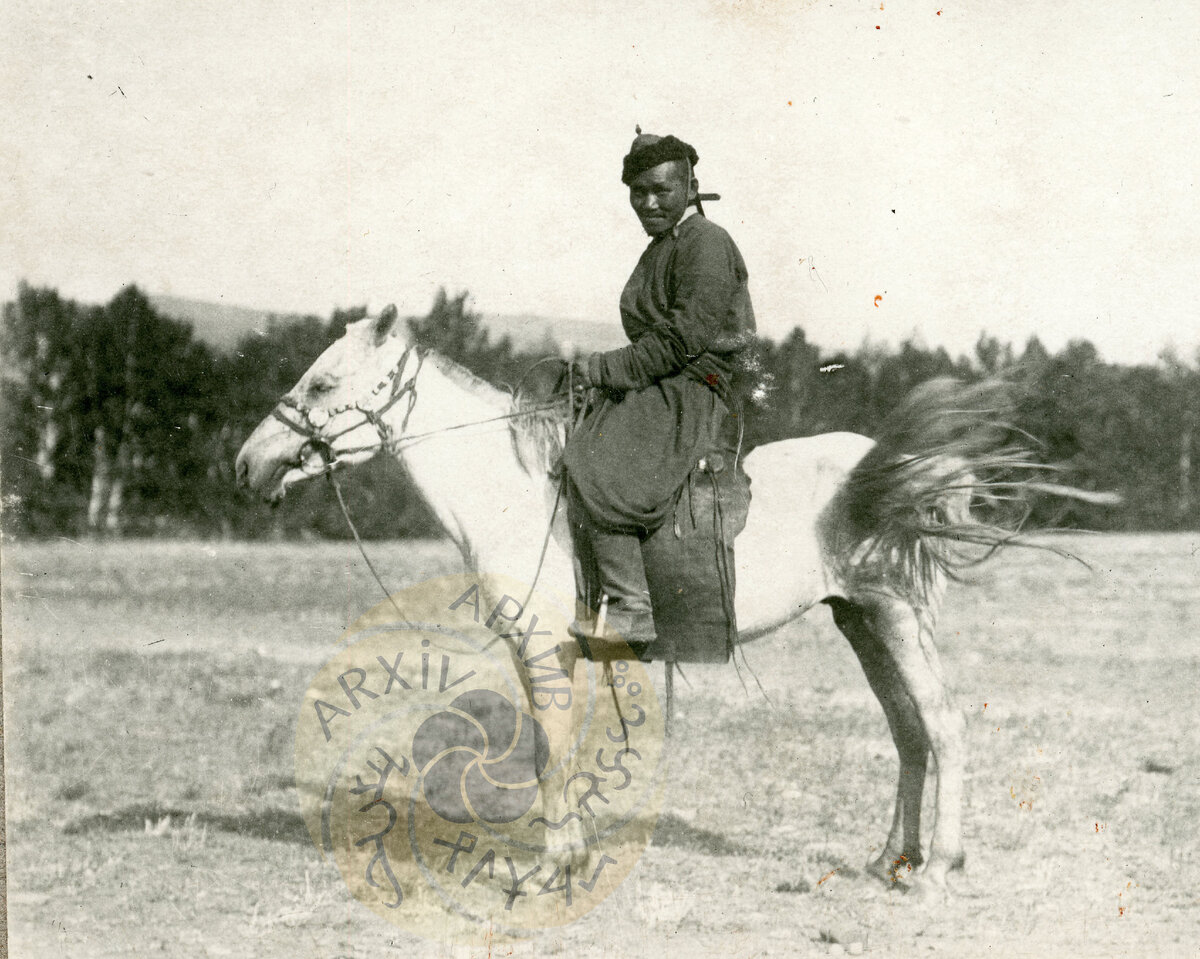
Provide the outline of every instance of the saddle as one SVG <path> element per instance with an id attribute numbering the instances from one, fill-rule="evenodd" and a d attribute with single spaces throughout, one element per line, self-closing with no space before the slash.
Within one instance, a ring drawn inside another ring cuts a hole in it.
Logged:
<path id="1" fill-rule="evenodd" d="M 631 652 L 643 661 L 721 663 L 729 661 L 737 634 L 734 606 L 735 575 L 734 540 L 746 525 L 750 498 L 750 480 L 727 451 L 713 451 L 700 458 L 674 499 L 670 520 L 641 541 L 641 552 L 649 590 L 656 636 L 653 641 L 626 644 L 580 638 L 580 651 L 585 658 L 597 661 L 629 658 Z M 598 596 L 598 584 L 591 583 L 588 594 Z"/>

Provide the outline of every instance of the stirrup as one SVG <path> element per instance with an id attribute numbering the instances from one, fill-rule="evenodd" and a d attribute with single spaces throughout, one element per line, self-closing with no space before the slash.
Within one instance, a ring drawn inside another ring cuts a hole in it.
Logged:
<path id="1" fill-rule="evenodd" d="M 568 632 L 579 644 L 582 655 L 588 660 L 601 661 L 628 659 L 631 654 L 641 660 L 656 638 L 651 610 L 616 610 L 614 615 L 609 614 L 609 596 L 603 595 L 600 609 L 593 621 L 589 622 L 584 617 L 577 617 L 568 628 Z"/>

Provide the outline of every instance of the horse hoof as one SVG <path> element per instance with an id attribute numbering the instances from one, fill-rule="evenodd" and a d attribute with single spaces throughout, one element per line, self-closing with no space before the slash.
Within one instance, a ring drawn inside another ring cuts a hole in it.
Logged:
<path id="1" fill-rule="evenodd" d="M 890 883 L 895 881 L 890 864 L 885 857 L 882 856 L 871 860 L 864 866 L 864 874 L 869 877 L 873 878 L 885 883 Z"/>
<path id="2" fill-rule="evenodd" d="M 550 858 L 554 865 L 561 869 L 569 868 L 573 875 L 586 875 L 592 863 L 592 848 L 583 841 L 579 841 L 560 846 L 552 851 Z"/>
<path id="3" fill-rule="evenodd" d="M 905 884 L 910 881 L 916 867 L 906 856 L 892 856 L 885 853 L 867 863 L 863 870 L 866 875 L 889 885 L 898 884 Z"/>

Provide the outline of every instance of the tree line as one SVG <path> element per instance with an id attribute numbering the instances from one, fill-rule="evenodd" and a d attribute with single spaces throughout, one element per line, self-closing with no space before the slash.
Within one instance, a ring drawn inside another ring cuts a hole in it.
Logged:
<path id="1" fill-rule="evenodd" d="M 33 536 L 128 535 L 193 535 L 219 537 L 340 537 L 347 534 L 332 491 L 321 481 L 294 486 L 281 507 L 270 508 L 237 491 L 232 463 L 242 442 L 314 360 L 365 308 L 337 310 L 327 319 L 314 316 L 271 322 L 264 332 L 245 335 L 233 350 L 218 350 L 196 339 L 189 325 L 161 315 L 135 285 L 122 289 L 107 305 L 83 305 L 62 297 L 54 290 L 23 285 L 4 307 L 0 474 L 5 532 Z M 865 345 L 853 352 L 826 355 L 797 327 L 781 342 L 761 341 L 746 402 L 747 445 L 844 429 L 871 435 L 909 389 L 932 377 L 953 376 L 969 381 L 1001 375 L 1015 384 L 1015 425 L 1039 443 L 1045 460 L 1065 464 L 1067 481 L 1084 488 L 1122 492 L 1125 502 L 1120 508 L 1079 505 L 1052 515 L 1047 503 L 1040 519 L 1099 530 L 1200 529 L 1200 502 L 1193 464 L 1200 416 L 1200 366 L 1167 354 L 1154 367 L 1104 363 L 1091 343 L 1077 339 L 1053 355 L 1034 337 L 1020 349 L 981 334 L 972 356 L 956 356 L 909 341 L 894 350 Z M 454 359 L 493 383 L 512 387 L 544 353 L 519 350 L 507 337 L 495 340 L 467 305 L 467 296 L 439 293 L 427 315 L 407 320 L 415 340 Z M 346 487 L 363 533 L 372 537 L 434 535 L 437 525 L 402 471 L 384 456 L 355 472 Z"/>

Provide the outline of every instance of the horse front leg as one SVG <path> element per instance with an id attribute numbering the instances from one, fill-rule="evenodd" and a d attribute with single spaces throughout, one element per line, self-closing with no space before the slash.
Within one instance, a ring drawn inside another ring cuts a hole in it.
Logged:
<path id="1" fill-rule="evenodd" d="M 936 783 L 932 837 L 924 863 L 914 882 L 916 889 L 944 889 L 948 871 L 962 868 L 965 858 L 962 840 L 963 781 L 965 760 L 965 717 L 951 702 L 933 642 L 931 614 L 919 611 L 900 601 L 877 598 L 863 605 L 862 621 L 865 628 L 886 650 L 904 697 L 896 697 L 901 703 L 906 698 L 912 707 L 934 760 Z M 919 789 L 910 786 L 918 804 L 912 815 L 919 821 Z M 914 742 L 910 756 L 919 748 Z M 905 790 L 903 773 L 900 792 Z M 911 728 L 911 720 L 901 727 Z M 912 766 L 914 778 L 918 767 Z M 909 846 L 907 836 L 902 846 Z"/>
<path id="2" fill-rule="evenodd" d="M 893 820 L 883 851 L 866 865 L 866 873 L 891 883 L 910 875 L 923 861 L 920 839 L 921 807 L 929 750 L 929 744 L 917 710 L 898 679 L 896 667 L 886 647 L 870 629 L 861 606 L 836 597 L 827 601 L 831 607 L 835 623 L 851 644 L 872 690 L 882 706 L 899 757 L 899 771 Z"/>
<path id="3" fill-rule="evenodd" d="M 586 722 L 591 680 L 587 667 L 579 669 L 578 649 L 572 642 L 560 644 L 556 667 L 563 673 L 555 690 L 532 688 L 534 708 L 546 707 L 538 714 L 549 740 L 549 761 L 541 779 L 540 798 L 542 812 L 539 823 L 543 828 L 545 847 L 555 861 L 578 872 L 586 866 L 590 858 L 592 809 L 586 773 L 582 772 L 580 732 Z"/>

